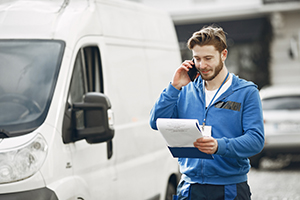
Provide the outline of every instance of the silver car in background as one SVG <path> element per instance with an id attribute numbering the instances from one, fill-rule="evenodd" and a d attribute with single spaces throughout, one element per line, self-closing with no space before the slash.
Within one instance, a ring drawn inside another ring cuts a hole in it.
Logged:
<path id="1" fill-rule="evenodd" d="M 264 88 L 260 90 L 260 94 L 262 102 L 264 120 L 265 136 L 265 144 L 264 148 L 262 152 L 250 158 L 251 163 L 252 167 L 257 168 L 259 167 L 259 164 L 262 157 L 277 158 L 278 156 L 290 154 L 300 154 L 300 86 L 270 86 Z"/>

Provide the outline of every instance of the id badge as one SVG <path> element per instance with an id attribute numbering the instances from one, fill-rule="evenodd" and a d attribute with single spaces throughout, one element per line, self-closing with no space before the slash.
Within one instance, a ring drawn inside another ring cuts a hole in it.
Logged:
<path id="1" fill-rule="evenodd" d="M 206 124 L 203 128 L 202 126 L 202 132 L 203 136 L 209 136 L 210 138 L 211 134 L 212 126 L 207 126 Z"/>

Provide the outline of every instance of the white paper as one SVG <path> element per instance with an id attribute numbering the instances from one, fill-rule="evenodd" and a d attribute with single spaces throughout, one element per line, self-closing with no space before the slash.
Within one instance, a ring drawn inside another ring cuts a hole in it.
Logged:
<path id="1" fill-rule="evenodd" d="M 158 118 L 156 123 L 159 131 L 167 142 L 168 146 L 173 147 L 194 147 L 193 143 L 199 138 L 203 137 L 203 135 L 201 132 L 198 120 L 196 119 L 176 119 L 162 118 Z"/>

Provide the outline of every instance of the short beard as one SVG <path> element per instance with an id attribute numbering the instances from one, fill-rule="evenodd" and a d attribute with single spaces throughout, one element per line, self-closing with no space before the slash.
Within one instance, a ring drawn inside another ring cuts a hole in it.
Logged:
<path id="1" fill-rule="evenodd" d="M 210 81 L 214 79 L 220 72 L 223 68 L 224 65 L 222 61 L 221 56 L 220 59 L 219 64 L 215 69 L 215 71 L 213 75 L 209 77 L 205 77 L 200 73 L 202 79 L 206 81 Z"/>

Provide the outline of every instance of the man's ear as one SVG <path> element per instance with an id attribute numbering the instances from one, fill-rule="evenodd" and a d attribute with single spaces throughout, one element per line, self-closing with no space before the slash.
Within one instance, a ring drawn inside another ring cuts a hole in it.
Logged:
<path id="1" fill-rule="evenodd" d="M 228 50 L 226 49 L 224 49 L 221 53 L 221 58 L 223 62 L 226 60 L 228 54 Z"/>

